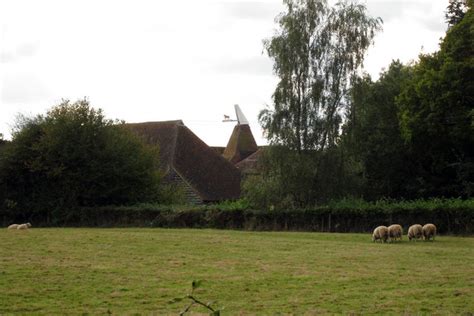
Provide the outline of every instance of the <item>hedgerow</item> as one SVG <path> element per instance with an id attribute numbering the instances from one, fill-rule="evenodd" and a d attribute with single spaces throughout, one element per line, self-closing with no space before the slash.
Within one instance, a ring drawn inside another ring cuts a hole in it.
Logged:
<path id="1" fill-rule="evenodd" d="M 114 206 L 79 208 L 73 211 L 63 212 L 32 212 L 12 213 L 8 211 L 0 211 L 0 216 L 4 226 L 14 222 L 31 222 L 36 226 L 75 226 L 98 227 L 152 227 L 175 228 L 203 228 L 253 230 L 307 231 L 330 232 L 371 232 L 377 225 L 401 224 L 406 231 L 410 225 L 415 223 L 424 224 L 430 222 L 436 224 L 441 234 L 474 234 L 474 200 L 448 199 L 431 200 L 401 201 L 396 202 L 384 200 L 371 203 L 359 200 L 343 200 L 312 208 L 289 210 L 260 210 L 250 209 L 245 201 L 229 202 L 211 205 L 184 206 L 174 205 L 141 204 L 132 206 Z"/>

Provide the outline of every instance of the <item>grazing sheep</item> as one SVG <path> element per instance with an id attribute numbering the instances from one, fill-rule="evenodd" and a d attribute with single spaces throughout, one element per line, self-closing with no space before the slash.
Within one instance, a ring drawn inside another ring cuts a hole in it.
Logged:
<path id="1" fill-rule="evenodd" d="M 30 223 L 26 223 L 24 224 L 18 225 L 17 229 L 20 230 L 24 230 L 30 228 L 32 225 Z"/>
<path id="2" fill-rule="evenodd" d="M 437 229 L 435 225 L 430 223 L 429 224 L 425 224 L 422 229 L 423 235 L 423 239 L 426 240 L 430 240 L 431 237 L 433 241 L 434 241 L 437 231 Z"/>
<path id="3" fill-rule="evenodd" d="M 407 236 L 410 242 L 413 239 L 418 240 L 418 239 L 423 237 L 423 229 L 421 225 L 419 224 L 414 224 L 409 227 Z"/>
<path id="4" fill-rule="evenodd" d="M 375 242 L 376 240 L 380 240 L 383 243 L 387 241 L 388 235 L 388 228 L 385 226 L 379 226 L 374 229 L 372 237 L 372 241 Z"/>
<path id="5" fill-rule="evenodd" d="M 401 241 L 402 239 L 403 229 L 401 225 L 397 224 L 393 224 L 388 227 L 388 236 L 391 242 L 395 241 L 399 239 Z"/>
<path id="6" fill-rule="evenodd" d="M 8 226 L 7 229 L 11 230 L 16 229 L 18 228 L 19 224 L 12 224 Z"/>

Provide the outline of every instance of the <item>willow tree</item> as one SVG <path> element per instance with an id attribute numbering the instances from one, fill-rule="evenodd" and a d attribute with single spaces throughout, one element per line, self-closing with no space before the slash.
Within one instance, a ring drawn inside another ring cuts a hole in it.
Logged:
<path id="1" fill-rule="evenodd" d="M 274 72 L 280 79 L 273 95 L 273 107 L 263 110 L 258 117 L 271 143 L 282 145 L 298 152 L 309 150 L 322 150 L 336 143 L 346 107 L 345 99 L 350 86 L 350 78 L 361 68 L 365 54 L 382 22 L 380 18 L 373 18 L 368 16 L 364 5 L 352 2 L 339 2 L 333 7 L 329 7 L 326 0 L 283 0 L 287 10 L 276 18 L 280 28 L 273 37 L 264 41 L 265 50 L 274 62 Z"/>

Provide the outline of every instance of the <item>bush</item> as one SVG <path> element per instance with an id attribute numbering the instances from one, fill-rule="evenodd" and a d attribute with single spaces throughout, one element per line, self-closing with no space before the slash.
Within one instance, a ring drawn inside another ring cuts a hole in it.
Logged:
<path id="1" fill-rule="evenodd" d="M 310 205 L 324 204 L 333 199 L 341 198 L 345 196 L 360 196 L 360 184 L 356 172 L 357 168 L 352 160 L 343 158 L 347 156 L 343 148 L 334 148 L 328 149 L 323 152 L 313 151 L 298 153 L 281 146 L 269 146 L 261 153 L 258 163 L 258 172 L 247 176 L 243 182 L 242 189 L 243 195 L 253 207 L 258 208 L 292 209 L 306 207 Z"/>
<path id="2" fill-rule="evenodd" d="M 345 200 L 333 203 L 323 207 L 295 210 L 256 210 L 248 209 L 243 201 L 213 205 L 189 206 L 168 206 L 149 204 L 144 204 L 132 206 L 112 206 L 80 208 L 68 213 L 73 215 L 64 218 L 55 225 L 68 226 L 113 227 L 152 227 L 175 228 L 204 228 L 254 230 L 335 232 L 370 233 L 377 225 L 402 224 L 406 233 L 409 226 L 416 223 L 424 224 L 430 222 L 436 224 L 441 234 L 474 234 L 474 200 L 451 199 L 451 200 L 406 201 L 399 202 L 381 201 L 373 203 Z M 46 212 L 21 214 L 4 211 L 0 215 L 4 226 L 14 222 L 31 222 L 36 226 L 52 225 L 47 220 L 51 215 Z"/>

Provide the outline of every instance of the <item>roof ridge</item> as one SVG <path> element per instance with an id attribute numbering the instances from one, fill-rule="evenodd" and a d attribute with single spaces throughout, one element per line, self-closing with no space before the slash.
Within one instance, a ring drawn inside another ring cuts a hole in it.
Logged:
<path id="1" fill-rule="evenodd" d="M 141 125 L 155 123 L 164 124 L 168 124 L 173 123 L 177 125 L 184 125 L 183 120 L 179 119 L 177 120 L 173 120 L 159 121 L 155 121 L 137 122 L 126 122 L 127 125 L 132 124 L 132 125 L 139 124 L 143 124 Z"/>

